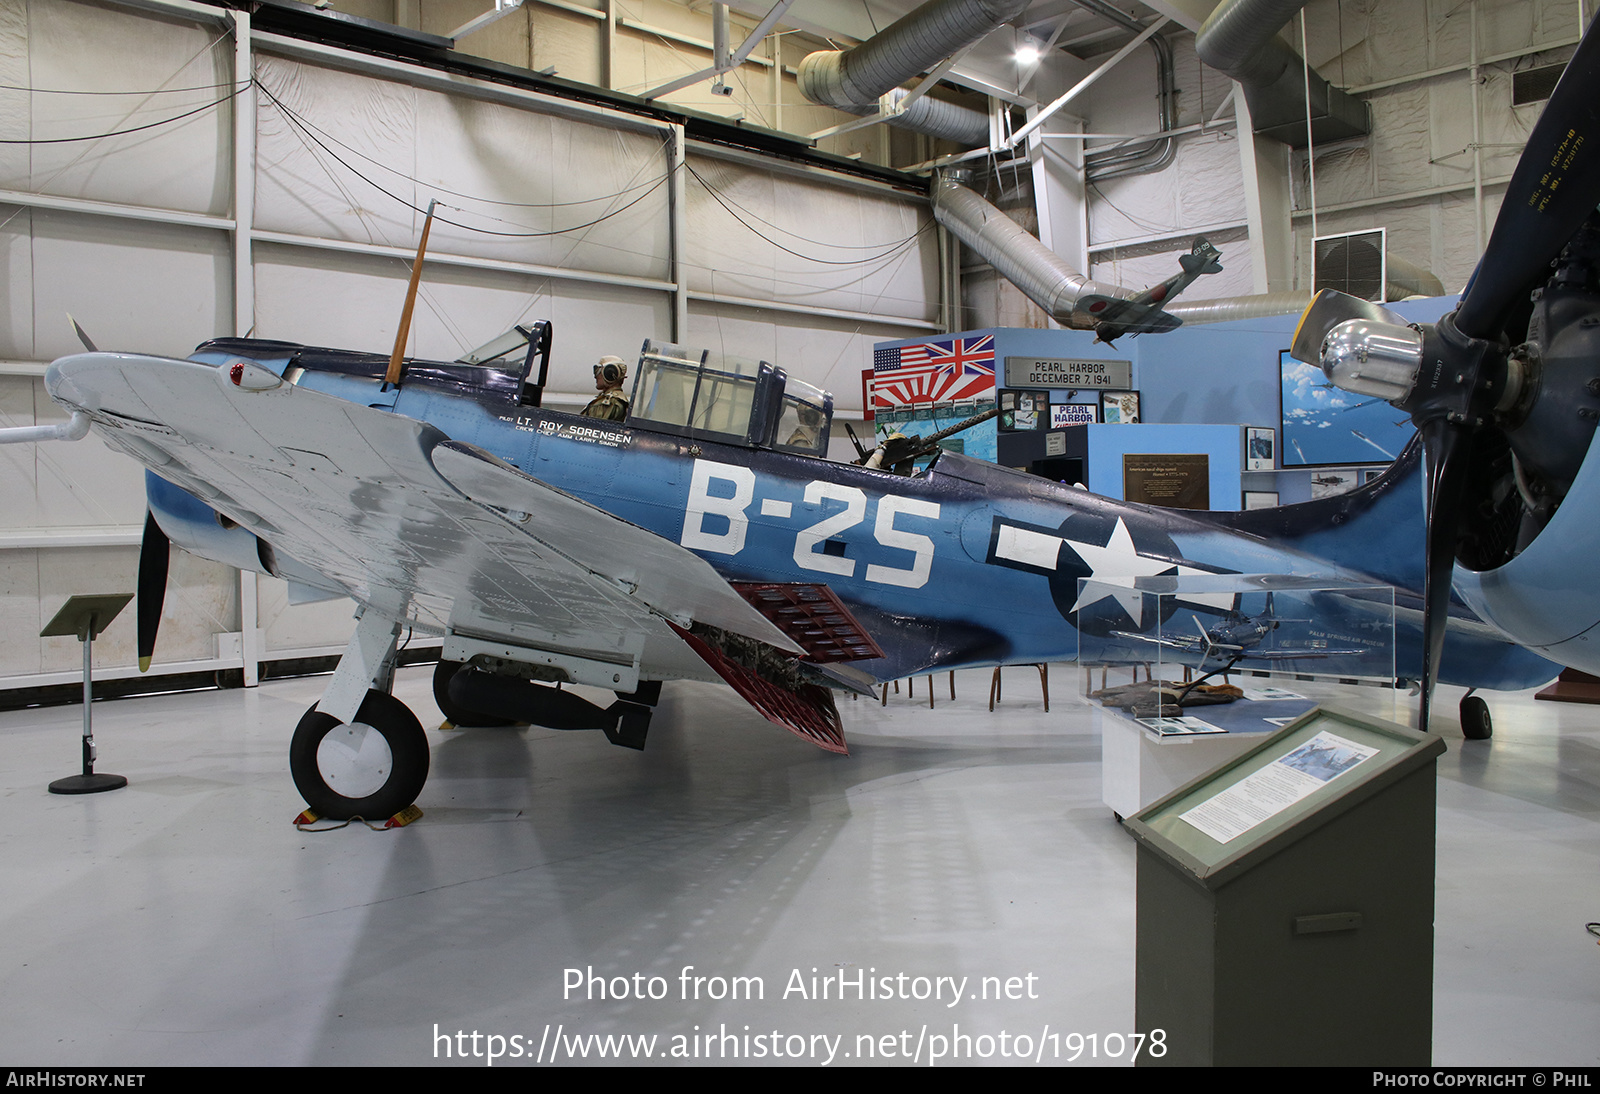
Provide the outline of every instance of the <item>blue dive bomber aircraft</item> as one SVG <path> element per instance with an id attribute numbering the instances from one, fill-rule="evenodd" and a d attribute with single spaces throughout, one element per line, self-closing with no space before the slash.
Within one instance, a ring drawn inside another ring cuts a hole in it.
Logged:
<path id="1" fill-rule="evenodd" d="M 663 679 L 726 680 L 768 719 L 833 752 L 846 750 L 831 692 L 951 667 L 1073 659 L 1078 578 L 1224 572 L 1317 575 L 1398 586 L 1400 676 L 1420 673 L 1422 503 L 1415 451 L 1370 485 L 1340 497 L 1264 512 L 1192 513 L 1125 503 L 947 451 L 912 476 L 824 460 L 832 398 L 764 363 L 734 362 L 647 341 L 635 377 L 632 416 L 616 424 L 540 407 L 551 329 L 543 323 L 520 330 L 508 355 L 446 363 L 409 360 L 398 383 L 385 382 L 386 357 L 263 340 L 225 339 L 204 343 L 188 360 L 93 352 L 56 361 L 45 382 L 55 400 L 86 415 L 105 442 L 145 464 L 151 517 L 141 564 L 141 660 L 149 657 L 165 574 L 166 539 L 207 558 L 288 579 L 293 597 L 352 596 L 361 608 L 355 633 L 321 700 L 302 717 L 291 746 L 291 769 L 312 810 L 323 816 L 388 817 L 414 800 L 428 774 L 427 742 L 415 716 L 386 692 L 401 629 L 445 638 L 435 691 L 447 717 L 471 724 L 494 719 L 604 731 L 613 742 L 640 748 Z M 1551 678 L 1553 664 L 1511 643 L 1458 607 L 1449 629 L 1445 676 L 1477 687 L 1522 688 Z M 595 684 L 620 696 L 604 709 L 553 683 Z M 1134 625 L 1118 611 L 1096 610 L 1108 627 Z"/>

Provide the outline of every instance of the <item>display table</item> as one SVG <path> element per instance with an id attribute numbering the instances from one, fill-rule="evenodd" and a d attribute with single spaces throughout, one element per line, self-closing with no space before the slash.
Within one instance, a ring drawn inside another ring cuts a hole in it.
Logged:
<path id="1" fill-rule="evenodd" d="M 1264 734 L 1275 732 L 1287 721 L 1313 708 L 1313 700 L 1298 696 L 1292 699 L 1239 700 L 1232 704 L 1189 708 L 1184 714 L 1227 730 L 1222 733 L 1165 735 L 1116 709 L 1099 708 L 1097 718 L 1102 740 L 1102 799 L 1119 819 L 1130 816 L 1214 767 L 1230 761 L 1258 743 Z"/>

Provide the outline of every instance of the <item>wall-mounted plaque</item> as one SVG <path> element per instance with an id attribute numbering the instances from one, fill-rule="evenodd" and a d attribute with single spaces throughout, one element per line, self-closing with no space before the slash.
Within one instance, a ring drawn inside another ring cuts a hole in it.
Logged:
<path id="1" fill-rule="evenodd" d="M 1124 454 L 1124 498 L 1129 501 L 1174 508 L 1209 510 L 1209 459 L 1207 454 L 1131 454 Z"/>
<path id="2" fill-rule="evenodd" d="M 1055 359 L 1007 356 L 1005 360 L 1005 387 L 1016 388 L 1127 389 L 1132 387 L 1131 362 L 1125 360 Z"/>

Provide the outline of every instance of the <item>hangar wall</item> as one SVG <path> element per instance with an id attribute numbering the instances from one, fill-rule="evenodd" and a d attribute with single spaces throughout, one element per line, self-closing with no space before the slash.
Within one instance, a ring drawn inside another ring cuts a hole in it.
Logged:
<path id="1" fill-rule="evenodd" d="M 1392 252 L 1439 275 L 1448 293 L 1460 290 L 1474 267 L 1518 154 L 1544 102 L 1512 105 L 1513 72 L 1566 61 L 1594 10 L 1588 0 L 1387 0 L 1383 4 L 1313 0 L 1304 8 L 1309 64 L 1335 85 L 1370 103 L 1371 135 L 1316 147 L 1310 155 L 1262 140 L 1241 146 L 1229 110 L 1208 131 L 1179 135 L 1177 159 L 1163 171 L 1089 184 L 1087 199 L 1092 275 L 1142 287 L 1170 274 L 1195 231 L 1206 228 L 1223 253 L 1227 274 L 1201 280 L 1187 295 L 1192 299 L 1309 287 L 1313 230 L 1311 182 L 1316 177 L 1316 234 L 1327 235 L 1386 226 Z M 1093 132 L 1151 132 L 1157 125 L 1148 52 L 1134 56 L 1100 80 L 1073 106 Z M 1174 38 L 1181 128 L 1214 118 L 1231 83 L 1196 64 L 1191 34 Z M 1258 272 L 1247 290 L 1228 275 L 1251 260 L 1247 235 L 1284 238 L 1283 254 L 1265 256 L 1273 268 Z M 1258 194 L 1265 224 L 1256 232 L 1245 199 Z M 1298 20 L 1283 35 L 1299 50 Z M 1090 141 L 1089 150 L 1112 143 Z"/>
<path id="2" fill-rule="evenodd" d="M 591 363 L 604 352 L 630 357 L 646 337 L 673 337 L 774 361 L 805 380 L 834 389 L 844 411 L 860 411 L 859 368 L 875 341 L 939 329 L 939 252 L 930 214 L 915 191 L 686 141 L 682 126 L 254 32 L 249 15 L 176 0 L 100 4 L 75 0 L 0 0 L 0 140 L 0 194 L 0 269 L 8 286 L 0 312 L 0 426 L 64 421 L 42 389 L 47 362 L 80 349 L 69 312 L 101 347 L 184 356 L 202 339 L 236 333 L 369 350 L 390 345 L 425 204 L 438 197 L 445 222 L 435 224 L 408 353 L 449 359 L 527 319 L 554 320 L 551 405 L 579 406 L 592 392 Z M 76 444 L 0 446 L 0 627 L 0 689 L 74 682 L 82 657 L 75 640 L 33 638 L 71 593 L 132 591 L 144 508 L 141 469 L 90 438 Z M 350 632 L 349 602 L 290 606 L 285 585 L 177 554 L 156 659 L 158 671 L 242 669 L 252 682 L 257 660 L 340 652 Z M 133 612 L 129 609 L 95 645 L 97 678 L 134 674 Z"/>

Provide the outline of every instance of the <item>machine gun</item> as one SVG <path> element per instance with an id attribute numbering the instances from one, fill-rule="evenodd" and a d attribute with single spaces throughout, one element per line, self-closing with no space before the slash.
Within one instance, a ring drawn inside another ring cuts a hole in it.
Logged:
<path id="1" fill-rule="evenodd" d="M 997 406 L 926 436 L 906 436 L 897 432 L 891 434 L 875 448 L 870 450 L 863 446 L 847 422 L 846 429 L 858 453 L 856 464 L 871 468 L 890 470 L 896 474 L 910 476 L 916 461 L 939 452 L 939 442 L 951 436 L 995 417 L 1001 412 Z"/>

